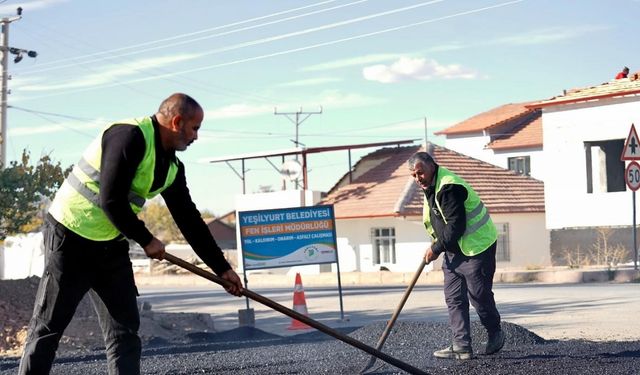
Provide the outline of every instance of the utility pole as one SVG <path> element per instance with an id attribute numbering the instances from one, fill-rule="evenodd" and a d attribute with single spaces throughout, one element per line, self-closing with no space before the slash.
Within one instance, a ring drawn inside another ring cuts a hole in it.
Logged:
<path id="1" fill-rule="evenodd" d="M 322 106 L 320 106 L 319 111 L 313 112 L 303 112 L 301 107 L 297 112 L 278 112 L 276 107 L 274 110 L 274 115 L 282 115 L 286 116 L 289 120 L 295 124 L 295 140 L 290 140 L 295 144 L 296 148 L 299 148 L 299 145 L 303 144 L 299 142 L 299 126 L 309 117 L 314 114 L 322 114 Z M 295 183 L 296 190 L 298 188 L 299 182 L 296 178 Z M 298 155 L 296 153 L 295 159 L 298 163 Z M 306 166 L 304 165 L 302 167 L 306 172 Z M 305 116 L 302 119 L 301 116 Z"/>
<path id="2" fill-rule="evenodd" d="M 314 114 L 322 114 L 322 107 L 321 105 L 319 111 L 315 112 L 303 112 L 301 107 L 297 112 L 278 112 L 276 107 L 274 110 L 274 115 L 282 115 L 286 116 L 289 120 L 295 124 L 295 140 L 291 140 L 295 145 L 297 149 L 301 143 L 299 141 L 299 126 L 309 117 Z M 306 115 L 305 117 L 301 119 L 301 115 Z M 296 158 L 297 161 L 297 155 Z"/>
<path id="3" fill-rule="evenodd" d="M 8 46 L 9 33 L 9 24 L 22 18 L 22 7 L 17 7 L 17 16 L 9 17 L 3 17 L 0 21 L 1 25 L 0 48 L 2 55 L 1 63 L 2 67 L 2 76 L 1 80 L 2 84 L 0 99 L 0 168 L 5 168 L 7 159 L 6 147 L 7 139 L 7 95 L 10 93 L 7 87 L 7 81 L 11 78 L 8 74 L 8 58 L 9 54 L 15 54 L 14 63 L 20 62 L 26 53 L 27 57 L 35 58 L 38 52 L 34 51 L 10 47 Z"/>

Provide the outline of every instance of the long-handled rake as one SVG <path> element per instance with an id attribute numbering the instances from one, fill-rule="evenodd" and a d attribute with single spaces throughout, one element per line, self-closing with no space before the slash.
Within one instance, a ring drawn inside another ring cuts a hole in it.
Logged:
<path id="1" fill-rule="evenodd" d="M 290 317 L 298 320 L 318 330 L 372 355 L 396 367 L 413 374 L 427 374 L 426 372 L 390 356 L 359 341 L 310 318 L 298 312 L 281 305 L 274 301 L 243 287 L 241 294 Z M 164 259 L 191 272 L 216 283 L 226 288 L 234 285 L 229 281 L 189 263 L 169 253 L 165 253 Z"/>
<path id="2" fill-rule="evenodd" d="M 395 310 L 391 318 L 387 323 L 386 327 L 378 341 L 375 348 L 377 350 L 381 350 L 381 349 L 389 335 L 398 317 L 410 294 L 418 279 L 427 263 L 424 259 L 423 259 L 406 290 L 401 300 Z M 372 356 L 369 361 L 366 365 L 359 373 L 364 373 L 370 370 L 375 363 L 377 358 L 374 356 Z"/>

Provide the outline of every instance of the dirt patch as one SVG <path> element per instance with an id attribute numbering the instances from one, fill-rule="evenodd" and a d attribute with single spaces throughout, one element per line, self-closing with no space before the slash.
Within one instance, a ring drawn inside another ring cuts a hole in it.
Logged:
<path id="1" fill-rule="evenodd" d="M 12 280 L 0 280 L 0 356 L 20 356 L 26 339 L 27 327 L 32 315 L 33 307 L 40 278 L 35 276 L 26 279 Z M 194 313 L 158 313 L 153 311 L 151 305 L 140 302 L 140 315 L 141 323 L 139 333 L 143 345 L 153 342 L 180 343 L 189 341 L 188 335 L 194 332 L 215 332 L 214 325 L 210 315 Z M 71 322 L 60 341 L 58 356 L 71 355 L 104 348 L 103 339 L 97 316 L 88 295 L 80 303 Z"/>

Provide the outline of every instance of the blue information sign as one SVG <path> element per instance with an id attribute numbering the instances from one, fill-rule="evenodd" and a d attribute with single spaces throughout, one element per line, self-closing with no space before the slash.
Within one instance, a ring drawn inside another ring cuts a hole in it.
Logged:
<path id="1" fill-rule="evenodd" d="M 238 221 L 241 234 L 241 246 L 244 259 L 244 266 L 246 270 L 283 267 L 313 264 L 330 263 L 337 262 L 337 248 L 334 211 L 332 205 L 315 206 L 239 212 Z"/>

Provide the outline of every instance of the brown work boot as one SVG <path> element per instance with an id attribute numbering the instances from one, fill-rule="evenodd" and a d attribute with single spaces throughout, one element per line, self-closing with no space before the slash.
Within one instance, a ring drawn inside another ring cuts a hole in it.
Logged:
<path id="1" fill-rule="evenodd" d="M 500 330 L 489 336 L 485 351 L 485 355 L 491 355 L 496 353 L 500 351 L 504 345 L 506 337 L 504 331 Z"/>
<path id="2" fill-rule="evenodd" d="M 448 347 L 444 349 L 436 351 L 432 354 L 437 358 L 466 360 L 473 359 L 473 352 L 471 347 L 463 347 L 453 344 Z"/>

